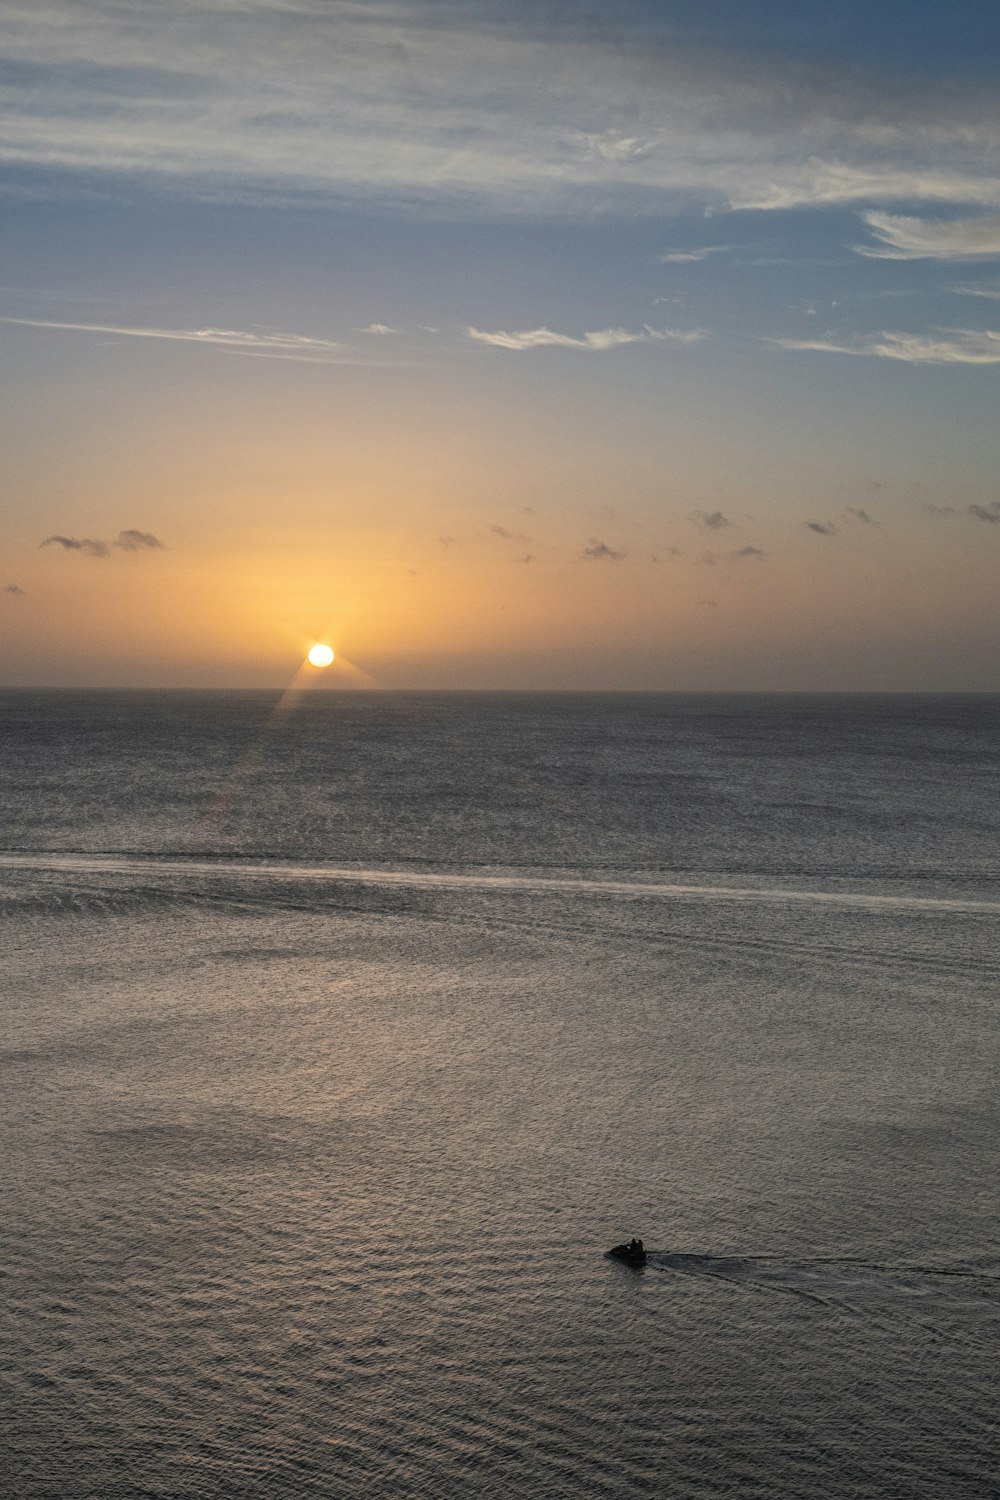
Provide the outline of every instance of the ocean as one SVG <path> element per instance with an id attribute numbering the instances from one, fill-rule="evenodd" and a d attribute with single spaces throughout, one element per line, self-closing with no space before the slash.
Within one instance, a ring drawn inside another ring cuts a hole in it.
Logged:
<path id="1" fill-rule="evenodd" d="M 3 964 L 0 1275 L 4 1493 L 21 1500 L 355 1497 L 708 1497 L 913 1500 L 996 1495 L 1000 1314 L 998 921 L 1000 910 L 999 698 L 351 693 L 5 693 L 0 696 L 0 925 Z M 649 1262 L 634 1270 L 604 1253 L 631 1234 L 644 1238 Z"/>

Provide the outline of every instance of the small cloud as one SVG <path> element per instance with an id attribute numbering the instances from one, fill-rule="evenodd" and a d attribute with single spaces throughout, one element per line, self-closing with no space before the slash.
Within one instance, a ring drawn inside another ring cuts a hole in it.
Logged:
<path id="1" fill-rule="evenodd" d="M 967 513 L 982 521 L 992 524 L 1000 524 L 1000 502 L 993 502 L 986 506 L 974 503 L 966 507 Z"/>
<path id="2" fill-rule="evenodd" d="M 744 560 L 749 560 L 764 561 L 766 557 L 766 552 L 762 549 L 756 546 L 748 545 L 734 551 L 729 554 L 731 560 L 735 561 Z"/>
<path id="3" fill-rule="evenodd" d="M 381 336 L 392 335 L 398 332 L 396 328 L 382 323 L 374 322 L 358 330 L 359 332 L 375 336 Z"/>
<path id="4" fill-rule="evenodd" d="M 135 552 L 147 549 L 154 550 L 164 548 L 164 544 L 153 534 L 130 528 L 121 532 L 113 545 L 127 552 Z"/>
<path id="5" fill-rule="evenodd" d="M 41 548 L 51 545 L 57 545 L 68 551 L 80 552 L 92 557 L 105 558 L 109 556 L 108 546 L 104 541 L 97 539 L 72 537 L 58 534 L 54 534 L 46 538 L 40 543 Z"/>
<path id="6" fill-rule="evenodd" d="M 533 555 L 529 553 L 524 553 L 521 558 L 521 562 L 526 565 L 530 564 L 534 560 Z"/>
<path id="7" fill-rule="evenodd" d="M 447 549 L 455 545 L 457 540 L 455 537 L 442 535 L 438 537 L 439 543 L 446 549 Z"/>
<path id="8" fill-rule="evenodd" d="M 700 262 L 715 254 L 725 252 L 730 247 L 718 245 L 714 245 L 681 251 L 673 251 L 662 254 L 659 259 L 662 264 L 680 264 Z"/>
<path id="9" fill-rule="evenodd" d="M 862 354 L 874 352 L 874 346 L 858 344 L 853 346 L 837 343 L 829 339 L 806 339 L 776 338 L 768 341 L 783 349 L 795 352 L 823 352 L 847 354 Z"/>
<path id="10" fill-rule="evenodd" d="M 712 512 L 698 511 L 693 512 L 689 517 L 692 523 L 706 529 L 713 530 L 719 530 L 730 527 L 731 523 L 720 509 Z"/>
<path id="11" fill-rule="evenodd" d="M 869 258 L 904 260 L 924 259 L 953 260 L 1000 257 L 1000 215 L 996 214 L 945 220 L 895 215 L 878 212 L 866 212 L 862 217 L 879 243 L 875 246 L 856 246 L 857 252 Z"/>
<path id="12" fill-rule="evenodd" d="M 713 599 L 706 598 L 704 599 L 699 599 L 697 602 L 699 606 L 710 609 L 714 609 L 718 608 L 718 601 Z"/>
<path id="13" fill-rule="evenodd" d="M 587 156 L 600 158 L 607 162 L 618 164 L 629 164 L 640 160 L 656 150 L 656 141 L 639 137 L 626 137 L 613 130 L 607 130 L 599 134 L 590 132 L 579 132 L 579 142 Z"/>
<path id="14" fill-rule="evenodd" d="M 582 556 L 587 559 L 597 561 L 617 562 L 623 560 L 626 555 L 624 551 L 615 550 L 595 537 L 591 537 L 589 546 L 583 550 Z"/>
<path id="15" fill-rule="evenodd" d="M 865 525 L 872 526 L 877 526 L 879 523 L 862 507 L 848 507 L 845 512 L 845 517 L 854 519 Z"/>
<path id="16" fill-rule="evenodd" d="M 817 534 L 824 536 L 834 536 L 837 532 L 837 527 L 833 524 L 828 522 L 808 521 L 804 523 L 805 527 Z"/>
<path id="17" fill-rule="evenodd" d="M 623 345 L 656 341 L 670 341 L 691 344 L 704 336 L 700 331 L 665 329 L 656 329 L 646 326 L 639 330 L 612 328 L 587 332 L 579 335 L 562 334 L 544 327 L 518 332 L 500 330 L 492 332 L 483 331 L 470 326 L 466 331 L 469 338 L 492 346 L 519 351 L 544 347 L 558 347 L 589 351 L 606 351 Z"/>
<path id="18" fill-rule="evenodd" d="M 495 524 L 490 527 L 491 533 L 504 540 L 523 542 L 527 540 L 524 534 L 512 532 L 501 525 Z"/>
<path id="19" fill-rule="evenodd" d="M 3 587 L 2 592 L 14 596 L 21 597 L 25 597 L 25 590 L 15 583 L 10 583 Z"/>

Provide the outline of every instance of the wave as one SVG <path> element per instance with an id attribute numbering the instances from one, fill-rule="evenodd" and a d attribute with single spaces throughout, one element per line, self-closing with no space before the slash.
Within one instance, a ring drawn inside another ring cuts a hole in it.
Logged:
<path id="1" fill-rule="evenodd" d="M 878 911 L 1000 914 L 1000 901 L 956 896 L 940 897 L 763 886 L 709 885 L 674 882 L 588 878 L 577 875 L 536 876 L 522 872 L 454 871 L 364 867 L 189 856 L 149 856 L 8 851 L 0 854 L 0 870 L 67 875 L 113 875 L 228 878 L 415 889 L 602 896 L 626 899 L 780 905 L 806 905 Z"/>

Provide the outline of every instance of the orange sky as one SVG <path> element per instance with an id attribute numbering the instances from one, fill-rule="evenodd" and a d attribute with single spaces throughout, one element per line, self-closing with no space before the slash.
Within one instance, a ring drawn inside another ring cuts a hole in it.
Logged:
<path id="1" fill-rule="evenodd" d="M 626 4 L 613 35 L 569 14 L 544 26 L 490 5 L 311 9 L 279 5 L 194 0 L 168 22 L 155 6 L 112 15 L 99 0 L 37 0 L 0 43 L 13 82 L 0 110 L 13 155 L 1 171 L 4 271 L 0 294 L 0 685 L 284 686 L 314 639 L 329 637 L 342 661 L 323 681 L 408 687 L 1000 689 L 994 638 L 1000 535 L 996 384 L 1000 376 L 1000 158 L 984 125 L 997 88 L 981 54 L 898 5 L 891 49 L 855 6 L 850 57 L 781 0 L 723 28 L 675 8 Z"/>

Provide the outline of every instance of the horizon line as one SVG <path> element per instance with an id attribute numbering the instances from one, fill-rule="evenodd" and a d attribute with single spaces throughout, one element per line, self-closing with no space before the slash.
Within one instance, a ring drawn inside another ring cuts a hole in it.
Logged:
<path id="1" fill-rule="evenodd" d="M 368 696 L 412 695 L 499 696 L 534 696 L 766 697 L 1000 697 L 1000 688 L 771 688 L 749 687 L 745 688 L 559 687 L 465 687 L 389 686 L 367 687 L 338 686 L 334 687 L 305 687 L 296 690 L 296 696 L 320 697 L 337 695 Z M 28 693 L 243 694 L 282 694 L 286 689 L 276 685 L 238 686 L 203 685 L 143 686 L 114 684 L 54 685 L 0 684 L 0 694 Z"/>

